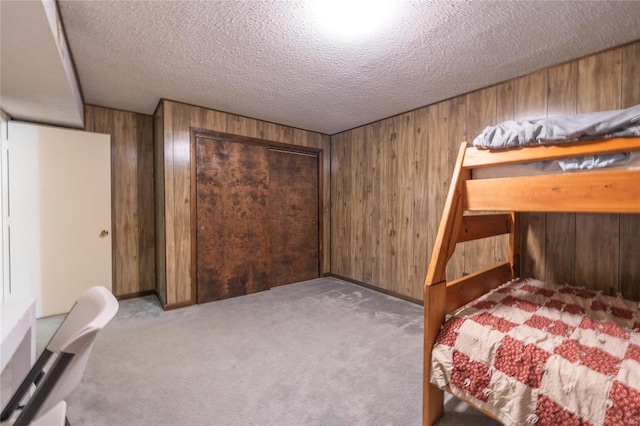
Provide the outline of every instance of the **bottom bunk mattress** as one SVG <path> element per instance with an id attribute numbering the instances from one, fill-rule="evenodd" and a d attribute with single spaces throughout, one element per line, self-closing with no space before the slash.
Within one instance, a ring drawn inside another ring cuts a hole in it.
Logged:
<path id="1" fill-rule="evenodd" d="M 501 286 L 455 312 L 441 328 L 432 352 L 431 383 L 473 403 L 508 425 L 532 424 L 547 425 L 640 425 L 640 310 L 638 302 L 607 296 L 591 290 L 528 279 L 517 279 Z"/>

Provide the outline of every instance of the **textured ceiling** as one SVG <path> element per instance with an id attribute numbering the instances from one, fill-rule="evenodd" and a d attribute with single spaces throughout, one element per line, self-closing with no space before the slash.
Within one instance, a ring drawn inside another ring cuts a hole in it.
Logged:
<path id="1" fill-rule="evenodd" d="M 614 46 L 640 39 L 640 1 L 472 1 L 398 1 L 392 19 L 376 34 L 357 40 L 340 40 L 322 33 L 311 17 L 309 5 L 303 1 L 264 0 L 260 1 L 59 1 L 60 11 L 86 103 L 152 114 L 160 97 L 310 130 L 331 134 L 384 118 Z"/>

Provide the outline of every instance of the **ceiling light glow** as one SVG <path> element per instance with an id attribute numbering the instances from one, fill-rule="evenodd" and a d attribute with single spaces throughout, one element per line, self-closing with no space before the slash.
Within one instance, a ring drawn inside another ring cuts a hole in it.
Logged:
<path id="1" fill-rule="evenodd" d="M 394 0 L 308 0 L 308 5 L 314 21 L 324 32 L 332 36 L 344 39 L 353 39 L 362 38 L 374 32 L 382 27 L 384 23 L 389 21 L 394 12 Z"/>

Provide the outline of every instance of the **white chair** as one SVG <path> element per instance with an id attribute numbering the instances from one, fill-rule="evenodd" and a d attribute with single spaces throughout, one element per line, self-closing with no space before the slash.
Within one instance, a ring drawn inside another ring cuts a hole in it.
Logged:
<path id="1" fill-rule="evenodd" d="M 79 298 L 47 346 L 2 412 L 0 420 L 16 426 L 27 425 L 60 425 L 69 424 L 66 418 L 66 404 L 64 400 L 78 385 L 84 373 L 93 343 L 97 334 L 117 313 L 119 305 L 115 297 L 104 287 L 96 286 L 84 292 Z M 34 384 L 36 389 L 22 408 L 18 407 Z"/>

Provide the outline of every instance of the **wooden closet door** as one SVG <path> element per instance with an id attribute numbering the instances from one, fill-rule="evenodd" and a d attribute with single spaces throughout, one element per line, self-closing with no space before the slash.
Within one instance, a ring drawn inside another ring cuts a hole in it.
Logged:
<path id="1" fill-rule="evenodd" d="M 269 231 L 271 246 L 271 278 L 269 282 L 271 287 L 302 281 L 319 277 L 319 224 L 318 156 L 299 153 L 271 150 L 269 152 Z"/>
<path id="2" fill-rule="evenodd" d="M 269 289 L 270 263 L 269 237 L 267 229 L 267 202 L 269 190 L 268 147 L 253 144 L 209 139 L 198 137 L 196 141 L 196 230 L 197 298 L 200 303 L 232 297 Z"/>

